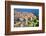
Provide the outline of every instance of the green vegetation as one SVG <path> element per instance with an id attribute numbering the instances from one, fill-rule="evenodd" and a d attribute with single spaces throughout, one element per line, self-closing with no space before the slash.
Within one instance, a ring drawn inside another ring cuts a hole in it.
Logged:
<path id="1" fill-rule="evenodd" d="M 35 17 L 31 20 L 29 17 L 28 22 L 28 26 L 31 27 L 38 27 L 39 25 L 39 21 L 37 17 Z"/>

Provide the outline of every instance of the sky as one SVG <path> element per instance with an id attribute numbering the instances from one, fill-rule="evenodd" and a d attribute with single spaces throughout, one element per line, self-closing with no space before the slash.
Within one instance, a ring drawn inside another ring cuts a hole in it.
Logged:
<path id="1" fill-rule="evenodd" d="M 14 11 L 17 12 L 28 12 L 29 13 L 30 12 L 37 16 L 39 15 L 39 9 L 26 9 L 14 8 Z"/>

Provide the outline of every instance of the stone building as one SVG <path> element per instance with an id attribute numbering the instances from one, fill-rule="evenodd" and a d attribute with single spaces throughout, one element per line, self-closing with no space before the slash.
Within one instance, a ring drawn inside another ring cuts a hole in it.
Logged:
<path id="1" fill-rule="evenodd" d="M 32 21 L 32 18 L 36 17 L 33 13 L 23 12 L 15 12 L 14 16 L 14 20 L 18 19 L 17 18 L 21 19 L 19 20 L 22 21 L 20 26 L 25 26 L 23 25 L 24 23 L 23 24 L 24 20 L 23 22 L 24 18 L 26 20 L 25 25 L 28 25 L 27 20 L 28 22 L 29 17 Z M 17 24 L 18 23 L 14 24 L 17 25 Z M 14 22 L 16 22 L 15 20 Z M 19 26 L 19 23 L 18 24 Z"/>

